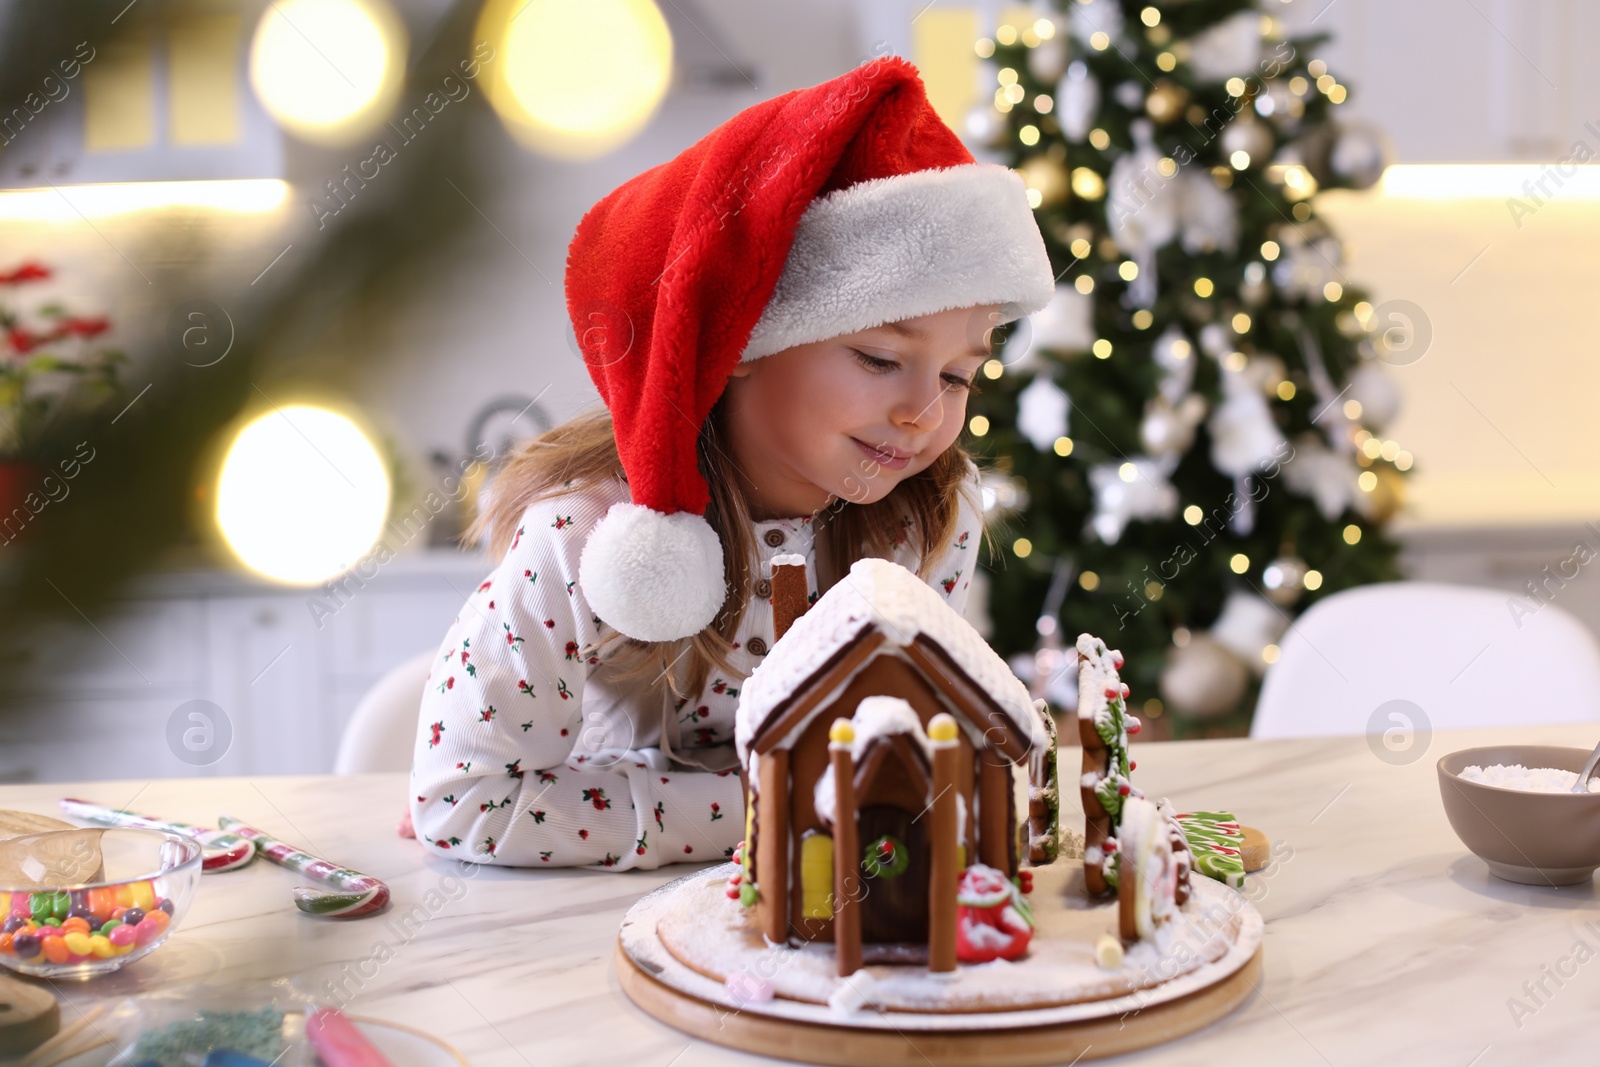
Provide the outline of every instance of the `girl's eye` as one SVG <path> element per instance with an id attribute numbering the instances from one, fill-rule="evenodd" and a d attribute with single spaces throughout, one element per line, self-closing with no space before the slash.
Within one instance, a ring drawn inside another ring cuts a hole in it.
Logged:
<path id="1" fill-rule="evenodd" d="M 852 348 L 851 351 L 859 364 L 874 373 L 886 373 L 900 366 L 896 361 L 876 357 Z M 965 390 L 975 394 L 981 391 L 976 383 L 976 379 L 967 379 L 957 375 L 943 375 L 944 380 L 952 387 Z"/>
<path id="2" fill-rule="evenodd" d="M 858 362 L 867 369 L 877 373 L 883 373 L 900 366 L 897 362 L 872 356 L 859 350 L 851 349 Z"/>

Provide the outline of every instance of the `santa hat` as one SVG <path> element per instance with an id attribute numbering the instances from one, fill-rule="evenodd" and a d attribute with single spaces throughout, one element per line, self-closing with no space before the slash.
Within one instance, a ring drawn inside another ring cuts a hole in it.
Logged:
<path id="1" fill-rule="evenodd" d="M 722 543 L 704 518 L 710 491 L 697 466 L 697 435 L 737 364 L 799 345 L 948 309 L 999 303 L 1003 323 L 1043 309 L 1053 294 L 1053 273 L 1020 175 L 1003 166 L 978 162 L 932 109 L 915 68 L 897 57 L 872 60 L 838 78 L 757 104 L 736 115 L 676 157 L 625 182 L 584 215 L 569 248 L 565 285 L 569 313 L 585 363 L 610 413 L 631 502 L 614 505 L 594 528 L 581 554 L 579 580 L 594 611 L 610 626 L 640 641 L 666 641 L 694 635 L 713 621 L 726 596 Z"/>

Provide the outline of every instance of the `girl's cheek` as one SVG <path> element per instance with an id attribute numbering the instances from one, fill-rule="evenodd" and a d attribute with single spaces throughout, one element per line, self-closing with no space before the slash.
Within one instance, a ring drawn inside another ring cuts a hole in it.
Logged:
<path id="1" fill-rule="evenodd" d="M 944 420 L 940 427 L 941 435 L 947 439 L 947 443 L 952 443 L 960 434 L 965 425 L 967 404 L 967 395 L 964 390 L 953 389 L 946 394 Z"/>

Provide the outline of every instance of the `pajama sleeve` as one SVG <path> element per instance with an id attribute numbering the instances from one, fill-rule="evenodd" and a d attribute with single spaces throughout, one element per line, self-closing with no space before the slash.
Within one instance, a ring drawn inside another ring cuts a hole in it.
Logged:
<path id="1" fill-rule="evenodd" d="M 959 613 L 964 613 L 971 578 L 978 565 L 982 532 L 981 499 L 977 483 L 977 470 L 971 466 L 968 480 L 962 486 L 958 519 L 951 541 L 940 561 L 930 573 L 929 582 L 944 595 L 948 604 Z"/>
<path id="2" fill-rule="evenodd" d="M 739 840 L 744 818 L 738 775 L 672 771 L 658 749 L 634 747 L 631 728 L 583 712 L 584 689 L 591 671 L 604 665 L 589 651 L 604 630 L 577 581 L 582 545 L 614 500 L 596 492 L 574 492 L 537 501 L 526 510 L 507 556 L 471 595 L 445 636 L 423 695 L 414 755 L 410 804 L 416 833 L 425 846 L 458 859 L 515 866 L 598 866 L 609 869 L 653 868 L 667 862 L 721 860 Z M 625 709 L 632 716 L 659 715 L 659 696 L 647 707 Z"/>

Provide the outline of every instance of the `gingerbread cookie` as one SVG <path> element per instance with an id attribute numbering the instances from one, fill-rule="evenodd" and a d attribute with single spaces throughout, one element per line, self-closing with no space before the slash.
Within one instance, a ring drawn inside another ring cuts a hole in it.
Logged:
<path id="1" fill-rule="evenodd" d="M 1129 798 L 1142 798 L 1143 794 L 1131 784 L 1130 774 L 1134 766 L 1128 754 L 1128 736 L 1140 731 L 1139 719 L 1127 713 L 1126 702 L 1129 692 L 1118 673 L 1124 661 L 1121 652 L 1107 649 L 1104 641 L 1087 633 L 1078 637 L 1079 675 L 1078 725 L 1082 756 L 1081 794 L 1086 820 L 1084 862 L 1086 889 L 1097 897 L 1117 888 L 1118 827 L 1124 805 Z"/>

